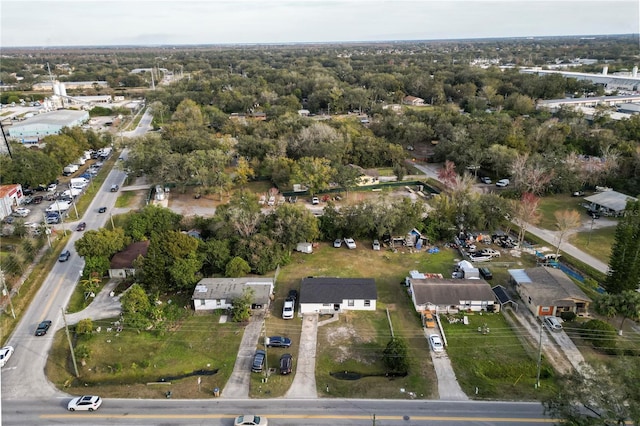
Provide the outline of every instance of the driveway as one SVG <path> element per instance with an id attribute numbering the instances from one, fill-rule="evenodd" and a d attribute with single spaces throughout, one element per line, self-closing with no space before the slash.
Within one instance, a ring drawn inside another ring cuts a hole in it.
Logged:
<path id="1" fill-rule="evenodd" d="M 431 356 L 438 383 L 438 392 L 440 400 L 457 401 L 465 401 L 469 399 L 468 397 L 461 388 L 458 382 L 450 360 L 447 355 L 446 350 L 438 353 L 430 349 L 429 351 Z M 428 339 L 429 334 L 435 334 L 435 330 L 424 328 L 424 336 Z"/>
<path id="2" fill-rule="evenodd" d="M 252 362 L 256 350 L 256 346 L 263 330 L 264 318 L 264 312 L 261 313 L 253 315 L 245 328 L 236 360 L 233 371 L 226 385 L 222 390 L 221 394 L 221 398 L 236 399 L 247 399 L 249 395 Z"/>
<path id="3" fill-rule="evenodd" d="M 298 354 L 295 375 L 293 382 L 287 393 L 285 394 L 285 398 L 296 399 L 318 398 L 315 375 L 317 336 L 318 321 L 318 314 L 309 314 L 303 316 L 303 320 Z M 335 319 L 324 321 L 323 323 L 331 322 L 338 319 L 336 315 Z"/>

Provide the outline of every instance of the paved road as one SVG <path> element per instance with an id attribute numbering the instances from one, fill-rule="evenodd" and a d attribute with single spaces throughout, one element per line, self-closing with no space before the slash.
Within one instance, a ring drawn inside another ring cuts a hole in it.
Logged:
<path id="1" fill-rule="evenodd" d="M 375 417 L 376 424 L 387 426 L 415 426 L 419 425 L 442 426 L 484 426 L 497 424 L 507 426 L 530 426 L 553 423 L 552 419 L 545 418 L 541 403 L 497 402 L 405 400 L 318 399 L 314 400 L 302 399 L 239 400 L 225 399 L 193 400 L 166 400 L 106 399 L 99 411 L 94 413 L 80 412 L 69 413 L 64 409 L 69 398 L 49 398 L 34 404 L 29 401 L 13 401 L 10 407 L 4 410 L 2 422 L 3 426 L 46 425 L 60 424 L 71 425 L 188 425 L 231 426 L 233 417 L 241 413 L 254 413 L 267 417 L 270 425 L 277 426 L 294 425 L 317 426 L 371 426 Z"/>

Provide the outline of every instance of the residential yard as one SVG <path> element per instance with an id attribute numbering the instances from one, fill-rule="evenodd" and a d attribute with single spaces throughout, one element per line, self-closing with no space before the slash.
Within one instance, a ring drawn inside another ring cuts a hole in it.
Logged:
<path id="1" fill-rule="evenodd" d="M 273 348 L 268 349 L 267 366 L 277 367 L 280 355 L 287 352 L 294 355 L 293 375 L 282 376 L 276 371 L 263 383 L 263 375 L 252 374 L 250 396 L 256 398 L 283 397 L 292 383 L 298 358 L 306 355 L 298 353 L 301 329 L 301 320 L 286 321 L 279 318 L 284 298 L 290 289 L 299 290 L 301 279 L 310 276 L 371 277 L 376 280 L 378 295 L 378 311 L 341 314 L 338 321 L 318 328 L 316 379 L 318 396 L 325 397 L 396 398 L 437 398 L 437 384 L 426 339 L 405 287 L 401 284 L 410 269 L 450 276 L 455 259 L 459 258 L 457 251 L 444 248 L 438 253 L 381 250 L 373 252 L 370 241 L 359 240 L 357 249 L 335 248 L 329 243 L 319 243 L 312 254 L 293 253 L 291 263 L 280 270 L 275 287 L 276 296 L 265 324 L 267 335 L 283 335 L 292 339 L 291 349 Z M 47 368 L 48 377 L 53 383 L 71 393 L 87 393 L 87 388 L 100 387 L 101 396 L 163 398 L 168 389 L 178 398 L 210 398 L 213 387 L 223 389 L 232 371 L 243 331 L 243 325 L 231 323 L 220 324 L 218 315 L 190 315 L 174 327 L 164 332 L 126 330 L 116 333 L 111 321 L 96 322 L 103 330 L 99 333 L 94 332 L 88 340 L 74 343 L 88 348 L 89 356 L 83 361 L 79 359 L 80 379 L 74 381 L 66 339 L 63 333 L 57 333 Z M 473 398 L 476 387 L 482 389 L 477 398 L 538 399 L 541 392 L 534 391 L 535 361 L 500 315 L 475 316 L 471 326 L 445 325 L 450 346 L 448 350 L 464 391 Z M 391 325 L 396 336 L 405 340 L 409 349 L 410 371 L 407 377 L 386 377 L 381 355 L 391 337 Z M 511 257 L 505 252 L 501 263 L 489 264 L 494 273 L 493 285 L 504 283 L 507 267 L 528 266 L 528 260 Z M 489 335 L 477 334 L 476 318 L 482 318 L 492 330 Z M 545 363 L 542 389 L 551 389 L 553 378 Z M 197 373 L 185 378 L 171 378 L 202 370 L 220 369 L 214 376 Z M 334 375 L 348 371 L 351 380 L 345 380 Z M 263 348 L 262 334 L 256 343 L 256 348 Z M 197 386 L 197 377 L 201 377 L 201 386 Z M 385 309 L 389 309 L 390 325 Z"/>
<path id="2" fill-rule="evenodd" d="M 574 234 L 569 237 L 569 242 L 581 250 L 608 264 L 613 244 L 615 240 L 615 228 L 608 227 L 608 228 L 593 229 L 592 231 L 585 231 Z"/>
<path id="3" fill-rule="evenodd" d="M 222 388 L 232 372 L 244 327 L 235 323 L 219 323 L 219 315 L 195 315 L 191 314 L 172 328 L 164 332 L 125 329 L 118 333 L 112 320 L 94 322 L 94 329 L 98 326 L 103 327 L 100 333 L 95 332 L 88 338 L 81 338 L 75 342 L 76 349 L 83 346 L 89 348 L 89 355 L 85 360 L 77 359 L 81 378 L 74 380 L 67 339 L 62 330 L 56 334 L 46 368 L 47 377 L 59 388 L 73 394 L 97 393 L 98 388 L 101 396 L 115 398 L 164 398 L 166 391 L 171 390 L 175 398 L 211 398 L 214 387 Z M 199 370 L 217 371 L 213 376 Z M 183 379 L 174 376 L 191 375 Z M 112 327 L 111 331 L 107 332 L 107 327 Z M 201 384 L 196 383 L 201 377 Z"/>
<path id="4" fill-rule="evenodd" d="M 537 225 L 538 227 L 554 231 L 558 231 L 556 224 L 557 221 L 554 215 L 554 212 L 568 209 L 577 211 L 582 215 L 584 215 L 585 209 L 581 205 L 583 201 L 583 197 L 572 197 L 571 194 L 553 194 L 555 195 L 546 196 L 540 199 L 540 205 L 539 209 L 540 215 L 540 221 Z"/>
<path id="5" fill-rule="evenodd" d="M 535 388 L 537 373 L 537 348 L 525 347 L 516 334 L 525 331 L 513 330 L 508 324 L 501 313 L 486 314 L 467 314 L 470 323 L 465 326 L 462 322 L 450 323 L 447 318 L 458 318 L 462 316 L 441 316 L 441 318 L 447 341 L 447 353 L 452 362 L 459 384 L 468 396 L 483 399 L 520 400 L 539 400 L 554 390 L 555 373 L 549 365 L 543 361 L 540 378 L 540 389 Z"/>

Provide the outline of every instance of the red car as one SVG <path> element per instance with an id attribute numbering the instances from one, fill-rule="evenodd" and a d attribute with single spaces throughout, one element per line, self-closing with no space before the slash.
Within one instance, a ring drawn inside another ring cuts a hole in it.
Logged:
<path id="1" fill-rule="evenodd" d="M 76 231 L 84 231 L 86 227 L 86 223 L 84 222 L 82 222 L 77 225 Z"/>

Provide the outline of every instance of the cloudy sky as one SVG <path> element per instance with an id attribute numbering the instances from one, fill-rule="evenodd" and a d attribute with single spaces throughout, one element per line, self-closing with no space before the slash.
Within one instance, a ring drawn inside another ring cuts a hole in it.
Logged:
<path id="1" fill-rule="evenodd" d="M 529 0 L 500 0 L 496 1 L 474 0 L 252 0 L 181 0 L 167 1 L 145 0 L 114 1 L 77 0 L 73 1 L 55 0 L 40 1 L 26 0 L 2 0 L 0 7 L 0 47 L 29 46 L 45 47 L 56 46 L 154 45 L 323 42 L 446 39 L 456 38 L 519 37 L 564 35 L 623 34 L 640 33 L 640 0 L 555 0 L 551 1 Z"/>

